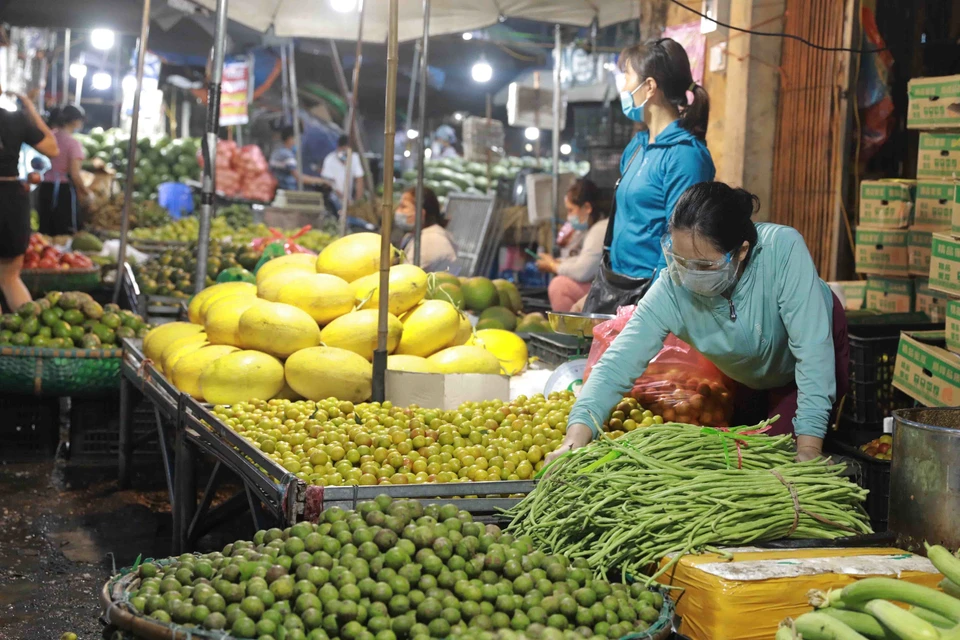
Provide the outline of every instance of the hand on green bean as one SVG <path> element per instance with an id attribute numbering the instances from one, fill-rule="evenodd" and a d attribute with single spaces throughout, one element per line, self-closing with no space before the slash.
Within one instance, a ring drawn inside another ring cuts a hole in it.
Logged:
<path id="1" fill-rule="evenodd" d="M 585 446 L 593 440 L 593 433 L 587 425 L 581 424 L 573 424 L 568 426 L 567 432 L 560 446 L 552 452 L 546 456 L 545 461 L 548 464 L 565 453 Z"/>
<path id="2" fill-rule="evenodd" d="M 797 454 L 796 458 L 798 462 L 803 462 L 815 459 L 822 456 L 823 439 L 812 436 L 801 435 L 797 437 Z"/>

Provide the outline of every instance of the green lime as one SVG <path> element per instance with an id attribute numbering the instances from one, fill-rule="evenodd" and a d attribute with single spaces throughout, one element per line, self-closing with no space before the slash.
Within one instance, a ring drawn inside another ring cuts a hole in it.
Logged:
<path id="1" fill-rule="evenodd" d="M 220 630 L 226 628 L 226 618 L 221 612 L 213 612 L 208 616 L 204 622 L 204 627 L 209 630 Z"/>
<path id="2" fill-rule="evenodd" d="M 234 622 L 231 627 L 231 635 L 240 638 L 255 638 L 257 633 L 256 626 L 256 622 L 248 617 L 240 615 Z"/>

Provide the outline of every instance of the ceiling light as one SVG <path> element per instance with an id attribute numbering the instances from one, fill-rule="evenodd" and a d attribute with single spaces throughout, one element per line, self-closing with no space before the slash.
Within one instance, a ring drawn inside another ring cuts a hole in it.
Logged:
<path id="1" fill-rule="evenodd" d="M 110 89 L 112 85 L 112 78 L 111 74 L 99 70 L 98 72 L 94 73 L 91 79 L 91 83 L 94 90 L 105 91 Z"/>
<path id="2" fill-rule="evenodd" d="M 572 149 L 571 145 L 567 143 L 563 143 L 562 145 L 561 143 L 560 150 L 561 154 L 565 155 L 569 155 L 571 153 Z"/>
<path id="3" fill-rule="evenodd" d="M 409 129 L 406 134 L 408 139 L 413 140 L 417 138 L 419 134 L 418 131 L 413 129 Z"/>
<path id="4" fill-rule="evenodd" d="M 355 11 L 357 7 L 357 0 L 330 0 L 330 4 L 334 11 L 342 13 L 349 13 Z"/>
<path id="5" fill-rule="evenodd" d="M 87 68 L 85 64 L 79 63 L 72 63 L 69 68 L 69 73 L 71 77 L 78 80 L 82 80 L 86 76 Z"/>
<path id="6" fill-rule="evenodd" d="M 115 35 L 113 31 L 109 29 L 98 28 L 93 30 L 90 35 L 90 42 L 93 47 L 100 50 L 107 50 L 113 48 L 115 41 Z"/>
<path id="7" fill-rule="evenodd" d="M 464 32 L 462 35 L 463 40 L 468 41 L 473 39 L 473 33 L 471 32 Z"/>
<path id="8" fill-rule="evenodd" d="M 484 57 L 481 57 L 479 61 L 474 64 L 471 71 L 472 79 L 478 83 L 485 83 L 491 81 L 493 74 L 493 67 L 486 61 Z"/>
<path id="9" fill-rule="evenodd" d="M 533 150 L 533 145 L 529 143 L 528 142 L 525 146 L 525 150 L 528 152 L 532 152 Z"/>
<path id="10" fill-rule="evenodd" d="M 524 132 L 525 138 L 530 141 L 537 141 L 540 137 L 540 130 L 535 127 L 527 127 Z"/>

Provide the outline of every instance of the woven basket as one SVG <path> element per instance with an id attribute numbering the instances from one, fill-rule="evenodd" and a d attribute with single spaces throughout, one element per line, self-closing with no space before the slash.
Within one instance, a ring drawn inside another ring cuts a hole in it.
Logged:
<path id="1" fill-rule="evenodd" d="M 21 271 L 21 279 L 34 297 L 52 291 L 77 291 L 86 292 L 91 291 L 99 287 L 102 281 L 102 269 L 96 266 L 88 269 L 25 269 Z"/>
<path id="2" fill-rule="evenodd" d="M 136 638 L 144 640 L 177 640 L 210 639 L 220 640 L 233 637 L 222 631 L 211 631 L 195 628 L 187 629 L 175 623 L 166 624 L 147 617 L 133 608 L 127 601 L 139 585 L 139 578 L 134 568 L 125 568 L 105 584 L 100 593 L 100 598 L 104 611 L 103 619 L 119 629 L 133 633 Z M 666 640 L 671 637 L 674 612 L 674 604 L 668 595 L 668 590 L 658 589 L 664 598 L 660 618 L 644 632 L 634 633 L 625 636 L 620 640 Z M 160 567 L 167 564 L 174 559 L 167 559 L 152 562 Z"/>
<path id="3" fill-rule="evenodd" d="M 94 397 L 114 393 L 119 389 L 122 348 L 92 349 L 61 349 L 0 346 L 0 392 L 52 397 L 57 396 Z"/>

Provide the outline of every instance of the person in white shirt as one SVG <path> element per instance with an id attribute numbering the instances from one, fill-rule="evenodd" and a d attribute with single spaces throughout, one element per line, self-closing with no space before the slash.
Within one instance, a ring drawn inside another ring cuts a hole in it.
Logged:
<path id="1" fill-rule="evenodd" d="M 423 187 L 423 198 L 420 267 L 427 272 L 449 271 L 457 275 L 459 268 L 457 261 L 457 251 L 453 237 L 445 228 L 447 221 L 443 215 L 436 195 L 431 189 Z M 412 230 L 414 229 L 416 214 L 416 188 L 411 188 L 404 192 L 395 214 L 395 225 L 406 232 L 399 247 L 404 251 L 408 263 L 413 263 L 415 247 Z"/>
<path id="2" fill-rule="evenodd" d="M 346 162 L 349 146 L 349 136 L 341 135 L 338 140 L 337 147 L 334 151 L 327 155 L 323 162 L 320 175 L 331 182 L 333 186 L 333 192 L 330 197 L 338 211 L 341 207 L 341 203 L 346 192 Z M 363 192 L 363 182 L 364 172 L 358 153 L 354 152 L 352 158 L 351 178 L 354 184 L 354 192 L 351 199 L 361 196 Z"/>
<path id="3" fill-rule="evenodd" d="M 457 139 L 455 130 L 449 125 L 444 124 L 437 128 L 433 136 L 434 140 L 431 146 L 431 157 L 435 159 L 448 158 L 456 158 L 460 157 L 455 146 Z"/>

